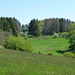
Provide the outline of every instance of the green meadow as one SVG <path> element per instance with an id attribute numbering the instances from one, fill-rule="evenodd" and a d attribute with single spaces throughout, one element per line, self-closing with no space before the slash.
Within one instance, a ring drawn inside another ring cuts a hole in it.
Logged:
<path id="1" fill-rule="evenodd" d="M 33 53 L 24 52 L 20 51 L 4 49 L 0 49 L 0 75 L 75 75 L 75 58 L 69 58 L 60 56 L 52 55 L 41 54 Z"/>
<path id="2" fill-rule="evenodd" d="M 31 54 L 30 52 L 15 50 L 9 49 L 0 48 L 0 75 L 75 75 L 75 58 L 64 57 L 63 54 L 63 52 L 67 51 L 70 48 L 68 48 L 70 44 L 69 45 L 69 40 L 64 38 L 59 37 L 57 38 L 53 38 L 53 36 L 47 36 L 45 37 L 29 38 L 28 39 L 29 43 L 30 42 L 32 46 L 32 50 Z M 53 55 L 48 55 L 50 53 Z"/>
<path id="3" fill-rule="evenodd" d="M 61 37 L 55 38 L 52 37 L 54 36 L 47 36 L 45 37 L 31 38 L 28 39 L 32 46 L 33 51 L 31 52 L 36 53 L 40 53 L 38 52 L 45 54 L 52 53 L 54 55 L 62 55 L 63 53 L 61 52 L 69 50 L 69 44 L 70 46 L 69 41 L 69 40 Z"/>

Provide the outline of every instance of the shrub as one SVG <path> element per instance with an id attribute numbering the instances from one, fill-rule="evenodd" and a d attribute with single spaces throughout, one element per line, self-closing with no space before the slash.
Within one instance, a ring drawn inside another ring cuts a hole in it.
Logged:
<path id="1" fill-rule="evenodd" d="M 26 40 L 29 38 L 26 36 L 23 38 Z"/>
<path id="2" fill-rule="evenodd" d="M 5 41 L 4 47 L 9 49 L 13 49 L 23 51 L 27 51 L 31 52 L 31 46 L 29 42 L 22 37 L 9 36 Z"/>
<path id="3" fill-rule="evenodd" d="M 0 44 L 0 48 L 4 48 L 1 46 Z"/>
<path id="4" fill-rule="evenodd" d="M 40 54 L 41 54 L 40 50 L 39 53 Z"/>
<path id="5" fill-rule="evenodd" d="M 48 53 L 48 55 L 54 55 L 52 53 Z"/>
<path id="6" fill-rule="evenodd" d="M 74 53 L 69 52 L 65 52 L 64 55 L 66 57 L 70 57 L 74 58 L 75 57 Z"/>
<path id="7" fill-rule="evenodd" d="M 69 32 L 62 32 L 61 35 L 63 37 L 67 37 L 68 33 Z"/>

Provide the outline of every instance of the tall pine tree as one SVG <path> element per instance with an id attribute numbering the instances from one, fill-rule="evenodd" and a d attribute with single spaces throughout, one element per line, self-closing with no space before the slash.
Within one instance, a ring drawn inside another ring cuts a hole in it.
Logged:
<path id="1" fill-rule="evenodd" d="M 37 37 L 38 36 L 40 36 L 40 30 L 38 24 L 37 24 L 35 19 L 32 19 L 34 20 L 30 20 L 32 21 L 30 22 L 28 30 L 30 35 L 33 35 Z"/>

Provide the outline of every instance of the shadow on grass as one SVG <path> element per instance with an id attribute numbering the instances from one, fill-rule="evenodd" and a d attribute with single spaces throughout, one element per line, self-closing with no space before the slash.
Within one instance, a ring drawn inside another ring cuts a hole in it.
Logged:
<path id="1" fill-rule="evenodd" d="M 63 50 L 65 51 L 60 50 L 59 51 L 55 51 L 62 54 L 64 54 L 66 52 L 70 52 L 70 51 L 74 52 L 74 50 Z"/>

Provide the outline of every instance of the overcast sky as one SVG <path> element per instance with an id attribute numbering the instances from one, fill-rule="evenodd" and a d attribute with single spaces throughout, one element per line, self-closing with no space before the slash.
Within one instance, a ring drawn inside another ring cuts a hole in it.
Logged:
<path id="1" fill-rule="evenodd" d="M 75 21 L 75 0 L 0 0 L 0 18 L 1 16 L 4 17 L 14 17 L 20 21 L 22 25 L 23 24 L 28 24 L 30 21 L 31 20 L 35 18 L 36 19 L 42 20 L 46 18 L 64 18 L 69 19 L 73 21 Z"/>

